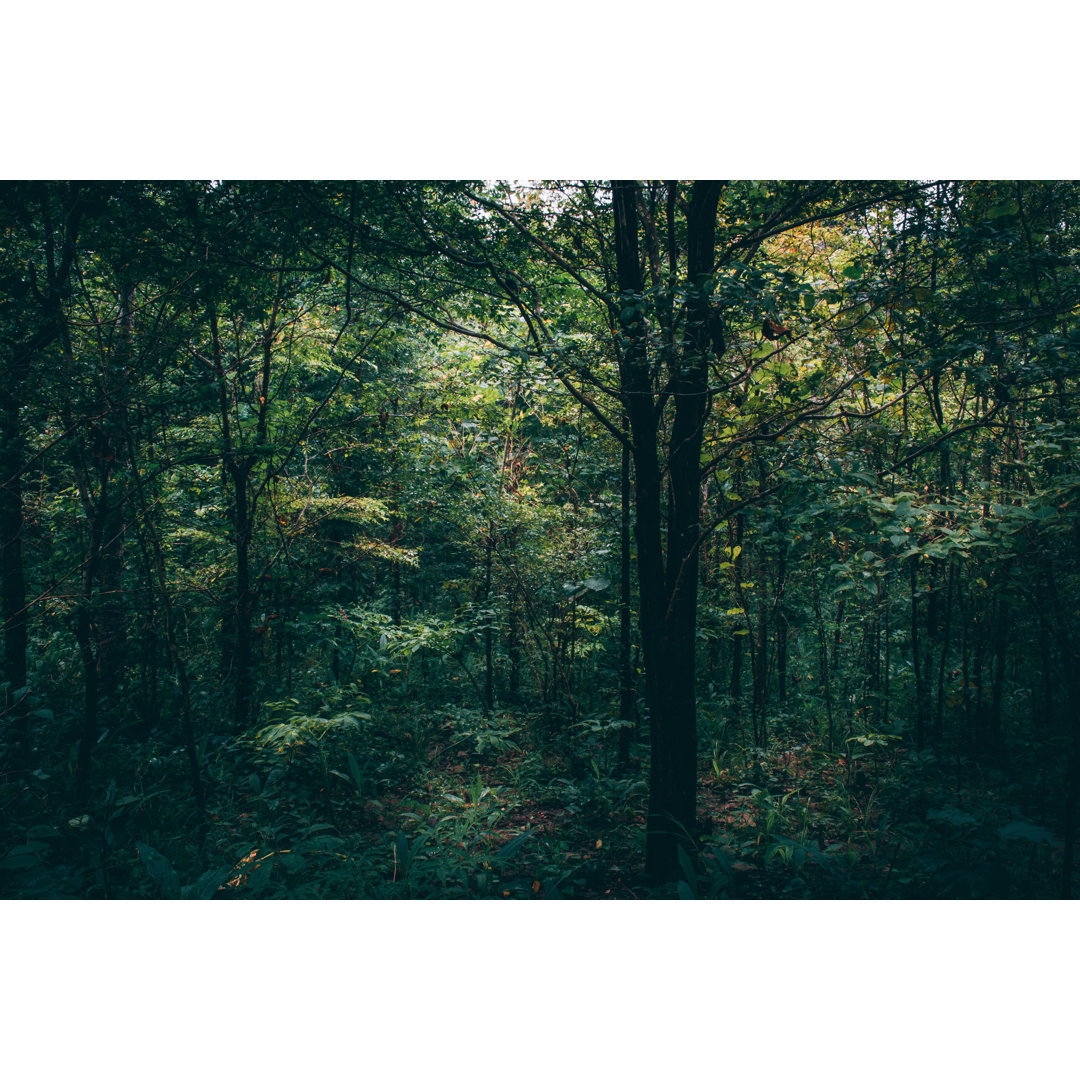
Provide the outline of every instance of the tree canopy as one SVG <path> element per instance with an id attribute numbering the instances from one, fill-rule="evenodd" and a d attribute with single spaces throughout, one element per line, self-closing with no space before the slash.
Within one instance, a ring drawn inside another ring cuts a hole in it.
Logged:
<path id="1" fill-rule="evenodd" d="M 581 181 L 15 182 L 0 184 L 0 797 L 0 886 L 7 897 L 138 898 L 1071 897 L 1080 783 L 1080 320 L 1080 190 L 1072 181 Z"/>

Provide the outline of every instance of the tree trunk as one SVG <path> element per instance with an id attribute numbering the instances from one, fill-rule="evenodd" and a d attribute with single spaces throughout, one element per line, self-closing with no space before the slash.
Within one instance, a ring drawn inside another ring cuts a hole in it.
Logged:
<path id="1" fill-rule="evenodd" d="M 0 699 L 0 717 L 12 720 L 15 745 L 22 751 L 28 738 L 27 683 L 27 665 L 26 658 L 28 634 L 22 543 L 24 518 L 22 489 L 23 443 L 20 421 L 20 402 L 17 389 L 22 380 L 17 371 L 10 373 L 8 386 L 0 389 L 0 608 L 4 629 L 4 657 L 3 678 L 8 687 Z"/>
<path id="2" fill-rule="evenodd" d="M 246 460 L 232 464 L 234 541 L 236 564 L 233 653 L 232 658 L 234 673 L 234 725 L 237 730 L 244 730 L 250 720 L 253 685 L 252 627 L 251 622 L 253 606 L 251 586 L 250 553 L 253 531 L 247 492 L 249 471 Z"/>
<path id="3" fill-rule="evenodd" d="M 659 457 L 660 411 L 648 366 L 638 241 L 637 184 L 618 180 L 613 185 L 617 271 L 622 304 L 621 322 L 625 343 L 621 357 L 624 408 L 629 416 L 633 445 L 641 633 L 651 737 L 651 773 L 646 848 L 646 873 L 655 882 L 671 881 L 677 872 L 679 844 L 693 844 L 696 795 L 696 739 L 695 648 L 699 552 L 700 458 L 704 421 L 708 411 L 707 366 L 709 342 L 708 282 L 714 255 L 716 212 L 722 184 L 708 181 L 695 182 L 687 215 L 687 275 L 686 328 L 680 357 L 671 357 L 670 396 L 675 408 L 666 453 L 668 484 L 664 500 Z M 667 545 L 662 541 L 665 503 Z"/>
<path id="4" fill-rule="evenodd" d="M 250 559 L 253 540 L 257 495 L 249 492 L 251 476 L 261 449 L 267 441 L 271 362 L 280 296 L 280 276 L 272 310 L 262 336 L 262 352 L 257 396 L 259 404 L 257 424 L 252 450 L 244 451 L 238 445 L 239 435 L 234 436 L 231 415 L 232 404 L 227 383 L 216 308 L 211 305 L 210 314 L 213 366 L 218 385 L 220 419 L 221 423 L 223 472 L 231 500 L 232 537 L 236 564 L 236 579 L 233 603 L 223 618 L 224 637 L 223 666 L 227 673 L 231 667 L 233 686 L 233 725 L 238 730 L 244 730 L 251 720 L 254 674 L 252 614 L 254 605 Z"/>
<path id="5" fill-rule="evenodd" d="M 942 631 L 938 664 L 936 706 L 934 722 L 935 737 L 940 740 L 943 734 L 944 724 L 944 707 L 946 694 L 945 679 L 948 655 L 950 650 L 952 625 L 952 611 L 956 572 L 955 564 L 949 565 L 945 603 L 944 626 Z"/>
<path id="6" fill-rule="evenodd" d="M 122 688 L 126 653 L 126 617 L 123 575 L 124 569 L 127 500 L 123 481 L 118 474 L 127 456 L 128 435 L 127 390 L 123 383 L 134 366 L 133 342 L 136 289 L 135 284 L 124 284 L 120 291 L 120 310 L 116 354 L 108 369 L 114 381 L 120 383 L 119 393 L 106 398 L 100 451 L 105 458 L 112 489 L 108 503 L 102 507 L 103 521 L 101 560 L 101 597 L 96 622 L 97 647 L 101 695 L 115 711 Z"/>
<path id="7" fill-rule="evenodd" d="M 926 678 L 921 662 L 920 643 L 920 630 L 918 616 L 918 584 L 917 559 L 913 557 L 910 561 L 910 624 L 912 661 L 915 684 L 915 725 L 916 747 L 919 752 L 923 751 L 928 715 Z"/>
<path id="8" fill-rule="evenodd" d="M 1067 771 L 1064 811 L 1064 841 L 1061 899 L 1071 899 L 1073 871 L 1075 859 L 1078 802 L 1080 804 L 1080 655 L 1073 655 L 1068 682 L 1068 702 L 1070 733 L 1070 746 Z"/>
<path id="9" fill-rule="evenodd" d="M 765 714 L 767 699 L 767 687 L 768 671 L 767 664 L 768 642 L 768 613 L 764 599 L 758 604 L 758 618 L 756 642 L 752 647 L 751 653 L 753 682 L 752 715 L 755 744 L 764 750 L 767 746 L 767 732 Z"/>
<path id="10" fill-rule="evenodd" d="M 83 209 L 77 184 L 72 184 L 61 196 L 59 228 L 54 232 L 49 184 L 33 183 L 30 191 L 40 204 L 40 217 L 29 228 L 35 234 L 40 220 L 40 237 L 34 237 L 46 253 L 45 267 L 48 287 L 41 306 L 43 321 L 36 333 L 21 342 L 13 343 L 11 359 L 0 372 L 0 614 L 4 631 L 3 681 L 7 683 L 6 695 L 0 695 L 0 718 L 12 720 L 15 745 L 24 751 L 29 738 L 27 644 L 28 624 L 23 546 L 24 512 L 22 477 L 26 459 L 22 425 L 22 389 L 30 376 L 32 359 L 57 339 L 63 328 L 62 297 L 66 290 L 75 255 Z M 57 261 L 57 238 L 61 241 Z"/>
<path id="11" fill-rule="evenodd" d="M 493 523 L 489 521 L 487 534 L 485 538 L 484 573 L 484 606 L 489 612 L 485 617 L 485 628 L 483 632 L 485 663 L 484 700 L 485 712 L 490 715 L 494 705 L 494 676 L 492 615 L 490 614 L 492 603 L 491 591 L 492 583 Z"/>
<path id="12" fill-rule="evenodd" d="M 624 412 L 622 423 L 623 433 L 627 438 L 621 449 L 620 494 L 620 643 L 619 662 L 620 682 L 619 731 L 617 761 L 622 768 L 628 765 L 631 738 L 636 726 L 636 707 L 632 660 L 631 579 L 632 552 L 631 547 L 631 468 L 628 418 Z"/>
<path id="13" fill-rule="evenodd" d="M 507 613 L 508 623 L 506 645 L 509 669 L 507 688 L 507 698 L 512 702 L 517 702 L 520 694 L 521 668 L 520 616 L 517 609 L 516 596 L 512 585 L 508 593 Z M 422 655 L 426 656 L 426 651 Z"/>
<path id="14" fill-rule="evenodd" d="M 187 758 L 189 775 L 195 802 L 200 815 L 204 815 L 206 798 L 194 727 L 191 681 L 186 662 L 181 651 L 176 630 L 176 616 L 169 590 L 164 550 L 161 539 L 150 512 L 145 490 L 139 478 L 138 469 L 132 469 L 133 489 L 138 498 L 138 509 L 149 544 L 147 554 L 152 569 L 149 584 L 152 591 L 154 577 L 158 586 L 164 625 L 165 639 L 171 664 L 177 676 L 181 697 L 181 740 Z M 200 828 L 204 837 L 207 823 L 204 819 Z M 130 441 L 127 448 L 132 451 Z"/>
<path id="15" fill-rule="evenodd" d="M 775 619 L 775 638 L 778 698 L 782 704 L 786 699 L 787 689 L 788 627 L 785 602 L 785 596 L 787 569 L 787 537 L 782 535 L 779 546 L 774 607 Z"/>
<path id="16" fill-rule="evenodd" d="M 1001 752 L 1002 730 L 1002 707 L 1004 680 L 1007 658 L 1010 627 L 1010 611 L 1006 595 L 1002 594 L 997 599 L 994 621 L 994 650 L 988 737 L 988 750 L 996 756 Z"/>
<path id="17" fill-rule="evenodd" d="M 830 681 L 830 673 L 829 654 L 824 621 L 821 608 L 817 573 L 812 571 L 812 594 L 819 649 L 819 678 L 824 696 L 827 724 L 827 743 L 829 750 L 833 750 L 835 737 Z"/>

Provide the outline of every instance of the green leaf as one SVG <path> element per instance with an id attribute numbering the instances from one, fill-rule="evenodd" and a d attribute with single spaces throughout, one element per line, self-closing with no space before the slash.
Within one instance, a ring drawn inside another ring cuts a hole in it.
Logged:
<path id="1" fill-rule="evenodd" d="M 1037 843 L 1041 842 L 1054 843 L 1057 839 L 1054 833 L 1042 827 L 1023 821 L 1013 821 L 1001 827 L 998 831 L 999 836 L 1006 841 L 1013 840 L 1022 840 Z"/>
<path id="2" fill-rule="evenodd" d="M 971 814 L 952 807 L 946 807 L 939 810 L 933 809 L 926 812 L 926 819 L 930 821 L 942 821 L 959 826 L 977 824 L 978 819 Z"/>
<path id="3" fill-rule="evenodd" d="M 685 849 L 680 845 L 678 848 L 678 860 L 680 868 L 687 882 L 696 883 L 697 879 L 697 875 L 691 859 Z M 690 898 L 694 898 L 692 893 Z"/>
<path id="4" fill-rule="evenodd" d="M 681 880 L 677 884 L 677 891 L 679 900 L 692 900 L 696 899 L 692 888 L 685 881 Z"/>
<path id="5" fill-rule="evenodd" d="M 1009 199 L 993 204 L 987 211 L 985 215 L 985 220 L 993 220 L 1004 217 L 1011 217 L 1019 214 L 1020 208 L 1016 199 Z"/>
<path id="6" fill-rule="evenodd" d="M 0 864 L 0 871 L 12 871 L 26 869 L 41 865 L 41 861 L 37 856 L 26 854 L 19 855 L 11 855 L 4 859 Z"/>
<path id="7" fill-rule="evenodd" d="M 14 847 L 0 864 L 0 870 L 19 870 L 42 865 L 41 852 L 48 849 L 48 845 L 40 841 L 36 841 L 27 844 Z"/>
<path id="8" fill-rule="evenodd" d="M 219 889 L 233 874 L 232 868 L 225 867 L 203 873 L 195 882 L 184 887 L 181 892 L 182 899 L 189 900 L 207 900 L 212 899 Z"/>
<path id="9" fill-rule="evenodd" d="M 28 839 L 58 839 L 62 837 L 61 832 L 54 826 L 46 824 L 31 826 L 27 831 L 26 835 Z"/>
<path id="10" fill-rule="evenodd" d="M 349 769 L 350 774 L 357 789 L 358 794 L 363 794 L 365 783 L 364 773 L 360 768 L 354 756 L 351 751 L 346 751 Z"/>
<path id="11" fill-rule="evenodd" d="M 860 262 L 856 261 L 845 267 L 842 273 L 844 277 L 854 280 L 861 278 L 863 275 L 863 268 Z"/>
<path id="12" fill-rule="evenodd" d="M 526 840 L 533 835 L 533 830 L 527 830 L 514 837 L 499 849 L 493 858 L 497 860 L 504 860 L 513 856 L 522 846 Z"/>
<path id="13" fill-rule="evenodd" d="M 179 899 L 182 895 L 178 876 L 166 857 L 155 849 L 141 842 L 136 842 L 136 849 L 145 868 L 160 890 L 163 898 L 168 899 Z"/>
<path id="14" fill-rule="evenodd" d="M 248 876 L 247 883 L 247 888 L 252 891 L 256 891 L 264 885 L 269 879 L 272 874 L 274 866 L 274 862 L 271 858 L 266 858 L 261 860 Z"/>

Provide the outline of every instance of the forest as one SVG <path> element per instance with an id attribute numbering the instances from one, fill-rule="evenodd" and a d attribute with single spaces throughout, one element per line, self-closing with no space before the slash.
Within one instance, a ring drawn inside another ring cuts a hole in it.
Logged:
<path id="1" fill-rule="evenodd" d="M 1070 899 L 1074 891 L 1080 732 L 1080 185 L 1066 181 L 51 181 L 0 182 L 0 897 L 8 899 Z"/>

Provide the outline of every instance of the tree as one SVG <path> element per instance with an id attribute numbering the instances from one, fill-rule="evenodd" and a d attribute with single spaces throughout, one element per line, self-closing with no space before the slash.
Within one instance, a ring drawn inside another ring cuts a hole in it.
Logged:
<path id="1" fill-rule="evenodd" d="M 767 242 L 808 222 L 840 218 L 899 196 L 898 185 L 747 184 L 655 182 L 646 186 L 630 182 L 554 184 L 523 191 L 502 184 L 389 185 L 368 194 L 368 207 L 360 207 L 353 193 L 327 188 L 306 194 L 340 230 L 338 266 L 362 251 L 368 278 L 353 277 L 356 287 L 443 328 L 544 362 L 617 444 L 628 443 L 633 457 L 641 635 L 650 715 L 652 764 L 647 859 L 650 876 L 665 881 L 676 871 L 678 845 L 693 843 L 696 778 L 695 642 L 700 544 L 700 486 L 714 463 L 702 460 L 705 420 L 719 397 L 741 417 L 742 431 L 714 450 L 722 458 L 743 442 L 769 441 L 825 410 L 851 382 L 803 383 L 797 393 L 775 402 L 755 391 L 756 374 L 790 343 L 789 326 L 779 348 L 758 349 L 734 368 L 726 354 L 728 327 L 759 327 L 812 292 L 790 271 L 768 257 Z"/>
<path id="2" fill-rule="evenodd" d="M 345 782 L 362 798 L 349 827 L 363 831 L 373 784 L 362 757 L 391 732 L 410 768 L 435 770 L 447 727 L 509 755 L 539 748 L 562 767 L 568 809 L 640 824 L 641 749 L 650 757 L 644 864 L 657 890 L 714 888 L 721 841 L 714 813 L 719 784 L 750 778 L 763 813 L 783 779 L 776 762 L 795 744 L 823 749 L 821 775 L 852 790 L 876 747 L 911 746 L 904 782 L 931 776 L 937 756 L 1009 771 L 1020 754 L 1042 778 L 1035 800 L 1065 833 L 1062 892 L 1070 892 L 1080 786 L 1075 615 L 1066 599 L 1074 582 L 1079 204 L 1075 184 L 630 181 L 557 182 L 16 184 L 2 189 L 0 526 L 5 694 L 0 764 L 37 745 L 49 761 L 0 773 L 4 793 L 29 810 L 35 784 L 77 771 L 79 799 L 134 816 L 142 763 L 179 761 L 202 845 L 224 803 L 252 791 L 270 812 L 278 779 L 234 771 L 269 730 L 286 756 L 305 729 L 319 737 L 316 791 L 329 815 Z M 101 825 L 100 890 L 113 896 L 111 825 Z M 43 839 L 29 835 L 6 870 L 36 863 Z M 329 756 L 343 716 L 353 763 Z M 482 753 L 455 749 L 455 770 L 483 767 Z M 967 888 L 925 880 L 914 863 L 911 889 Z M 1043 835 L 1010 822 L 1003 838 Z"/>
<path id="3" fill-rule="evenodd" d="M 23 474 L 26 467 L 26 437 L 21 412 L 28 383 L 47 368 L 46 358 L 64 331 L 62 304 L 70 294 L 70 279 L 76 254 L 79 230 L 86 207 L 78 184 L 19 183 L 2 185 L 3 273 L 3 366 L 0 370 L 0 585 L 4 631 L 4 680 L 6 685 L 0 711 L 13 714 L 18 745 L 24 743 L 28 734 L 28 686 L 27 671 L 28 615 L 24 549 Z"/>

